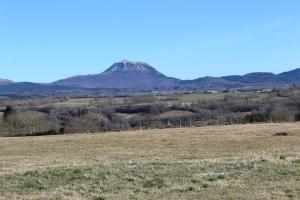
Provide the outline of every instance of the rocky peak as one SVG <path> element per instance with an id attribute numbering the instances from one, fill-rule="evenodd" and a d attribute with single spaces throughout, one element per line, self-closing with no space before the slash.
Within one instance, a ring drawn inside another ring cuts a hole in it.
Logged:
<path id="1" fill-rule="evenodd" d="M 149 73 L 153 72 L 158 73 L 154 68 L 147 64 L 142 62 L 136 62 L 127 60 L 123 60 L 123 61 L 115 63 L 108 69 L 103 73 L 106 74 L 110 73 L 127 72 L 136 72 L 145 73 Z"/>

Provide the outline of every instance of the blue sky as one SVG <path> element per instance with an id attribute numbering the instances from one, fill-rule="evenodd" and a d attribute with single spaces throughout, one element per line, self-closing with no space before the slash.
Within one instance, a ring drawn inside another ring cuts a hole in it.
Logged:
<path id="1" fill-rule="evenodd" d="M 20 81 L 48 82 L 74 75 L 100 73 L 115 62 L 124 59 L 144 61 L 155 67 L 166 75 L 186 79 L 191 79 L 204 76 L 216 76 L 234 74 L 242 74 L 254 71 L 270 71 L 276 73 L 300 67 L 300 0 L 149 0 L 25 0 L 0 0 L 0 77 Z"/>

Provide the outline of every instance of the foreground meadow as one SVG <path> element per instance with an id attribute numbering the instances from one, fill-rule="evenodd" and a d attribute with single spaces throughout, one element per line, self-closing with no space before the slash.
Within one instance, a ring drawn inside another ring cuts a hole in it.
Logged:
<path id="1" fill-rule="evenodd" d="M 198 128 L 149 130 L 130 132 L 50 136 L 38 137 L 0 138 L 0 199 L 93 199 L 97 200 L 106 199 L 300 199 L 300 123 L 291 123 L 273 124 L 262 124 L 221 126 L 215 126 Z M 273 136 L 279 132 L 288 132 L 288 136 Z"/>

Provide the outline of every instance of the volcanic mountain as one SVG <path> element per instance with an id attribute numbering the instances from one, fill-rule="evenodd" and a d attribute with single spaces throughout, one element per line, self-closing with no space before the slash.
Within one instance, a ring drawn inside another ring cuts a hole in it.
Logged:
<path id="1" fill-rule="evenodd" d="M 127 92 L 141 92 L 154 90 L 156 91 L 175 92 L 188 92 L 192 91 L 197 92 L 202 92 L 210 90 L 214 90 L 221 91 L 225 90 L 250 89 L 269 89 L 281 87 L 286 87 L 296 85 L 300 85 L 300 68 L 278 74 L 261 72 L 256 72 L 243 75 L 235 75 L 216 77 L 204 77 L 192 80 L 182 80 L 165 76 L 150 65 L 142 62 L 136 62 L 125 60 L 114 64 L 105 71 L 99 74 L 89 75 L 84 75 L 76 76 L 57 81 L 53 83 L 46 84 L 25 82 L 21 83 L 15 83 L 12 81 L 4 79 L 0 79 L 0 93 L 20 93 L 25 92 L 40 93 L 52 93 L 68 92 L 72 93 L 81 92 L 85 93 L 98 92 L 104 92 L 109 91 L 109 94 L 120 92 L 123 94 Z"/>
<path id="2" fill-rule="evenodd" d="M 53 84 L 60 85 L 77 87 L 88 88 L 105 88 L 112 89 L 110 88 L 127 89 L 142 89 L 165 88 L 165 89 L 173 87 L 177 85 L 180 81 L 179 79 L 171 78 L 164 75 L 149 65 L 145 63 L 141 62 L 136 62 L 125 60 L 114 64 L 108 69 L 100 74 L 88 75 L 84 75 L 76 76 L 54 82 Z"/>

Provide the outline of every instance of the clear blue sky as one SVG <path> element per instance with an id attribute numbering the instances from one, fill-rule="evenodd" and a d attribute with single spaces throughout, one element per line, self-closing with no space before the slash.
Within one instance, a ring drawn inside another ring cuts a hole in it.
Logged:
<path id="1" fill-rule="evenodd" d="M 115 62 L 124 59 L 145 61 L 167 75 L 185 79 L 191 79 L 204 76 L 214 76 L 234 74 L 242 74 L 254 71 L 271 71 L 276 73 L 300 67 L 300 0 L 295 0 L 0 0 L 0 77 L 20 81 L 48 82 L 74 75 L 100 73 Z"/>

